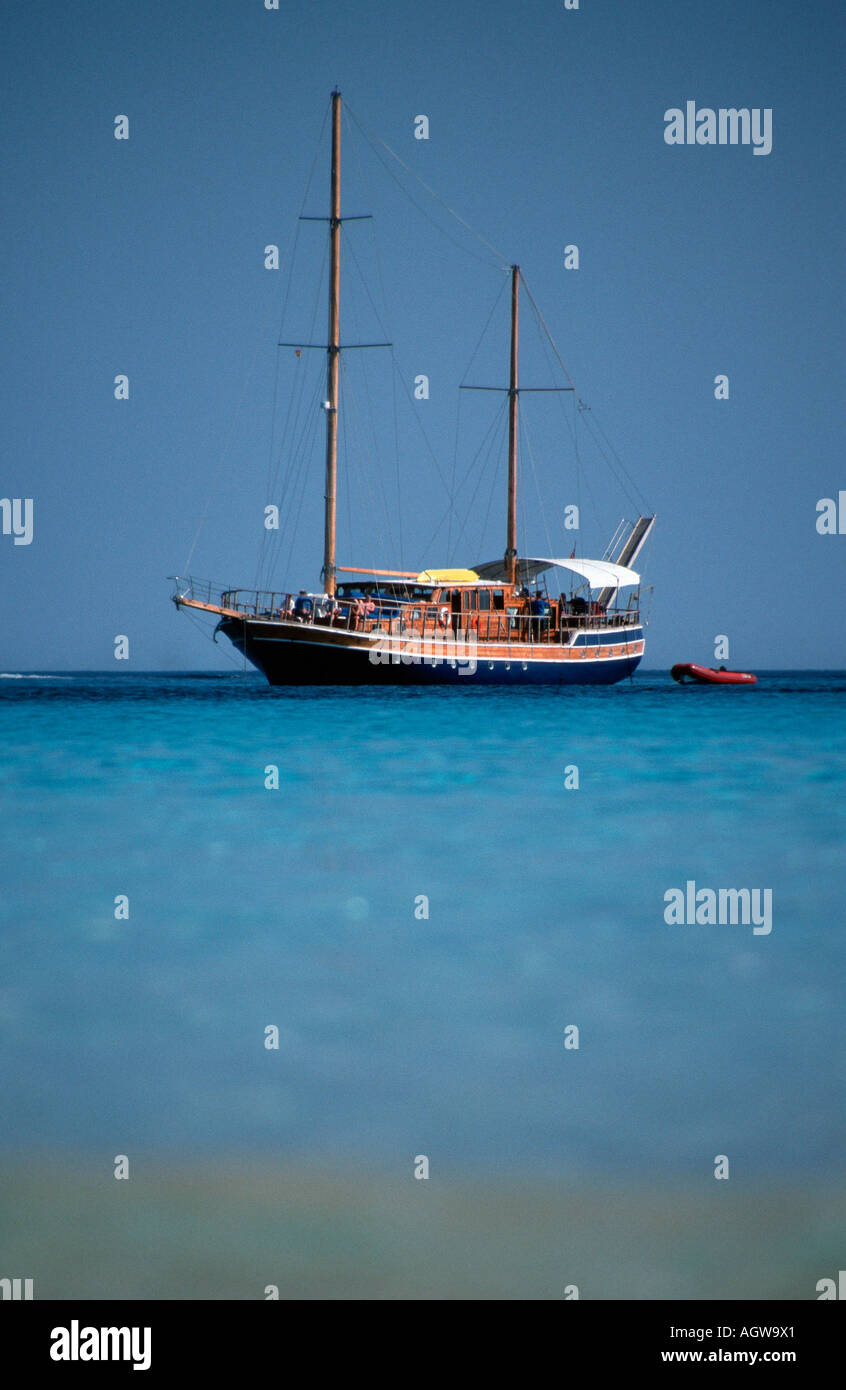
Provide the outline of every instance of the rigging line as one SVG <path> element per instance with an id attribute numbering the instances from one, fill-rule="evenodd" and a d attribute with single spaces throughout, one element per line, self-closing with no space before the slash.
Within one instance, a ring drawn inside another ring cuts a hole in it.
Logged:
<path id="1" fill-rule="evenodd" d="M 279 506 L 281 517 L 281 530 L 272 534 L 273 546 L 268 546 L 265 556 L 266 561 L 265 572 L 267 587 L 272 588 L 273 577 L 277 569 L 282 548 L 286 540 L 296 498 L 304 466 L 304 459 L 301 439 L 291 453 L 286 470 L 283 489 L 279 497 Z M 308 428 L 308 419 L 313 419 L 317 411 L 321 383 L 315 382 L 312 386 L 310 408 L 303 413 L 303 435 Z"/>
<path id="2" fill-rule="evenodd" d="M 489 489 L 487 506 L 483 523 L 479 546 L 479 553 L 484 555 L 484 540 L 487 532 L 495 491 L 493 486 Z"/>
<path id="3" fill-rule="evenodd" d="M 576 395 L 578 395 L 575 385 L 566 367 L 540 310 L 535 301 L 530 289 L 521 271 L 521 276 L 527 295 L 542 328 L 547 337 L 558 362 L 569 383 L 573 388 Z M 630 485 L 640 499 L 639 503 L 631 497 L 628 499 L 638 506 L 642 505 L 648 509 L 646 501 L 636 483 L 623 464 L 610 442 L 606 440 L 615 457 L 620 468 L 628 479 Z M 601 428 L 597 423 L 597 428 Z"/>
<path id="4" fill-rule="evenodd" d="M 483 480 L 486 475 L 494 449 L 494 443 L 497 432 L 496 428 L 507 411 L 507 396 L 502 402 L 495 416 L 487 435 L 488 443 L 488 451 L 480 472 L 463 521 L 455 542 L 455 546 L 457 551 L 468 524 L 470 516 L 474 509 L 477 496 Z M 494 492 L 492 487 L 490 494 L 491 498 Z"/>
<path id="5" fill-rule="evenodd" d="M 638 486 L 637 482 L 629 473 L 619 456 L 611 441 L 604 430 L 599 420 L 594 416 L 593 423 L 602 436 L 620 468 L 630 483 L 644 510 L 648 512 L 650 508 L 646 498 Z"/>
<path id="6" fill-rule="evenodd" d="M 340 437 L 340 448 L 345 466 L 343 472 L 347 497 L 351 499 L 354 483 L 359 486 L 359 502 L 364 501 L 364 509 L 368 518 L 372 518 L 377 512 L 377 491 L 369 471 L 352 463 L 355 453 L 355 431 L 362 425 L 357 410 L 357 405 L 342 356 L 341 361 L 341 385 L 344 403 L 349 402 L 351 409 L 339 411 Z M 366 445 L 362 445 L 361 453 L 366 453 Z"/>
<path id="7" fill-rule="evenodd" d="M 415 406 L 404 377 L 401 373 L 397 359 L 392 352 L 392 360 L 395 372 L 401 384 L 407 400 L 410 406 L 412 415 L 422 436 L 428 452 L 445 491 L 449 497 L 449 489 L 448 484 L 441 470 L 437 457 L 430 443 L 418 411 Z"/>
<path id="8" fill-rule="evenodd" d="M 396 381 L 396 375 L 400 375 L 404 381 L 398 355 L 391 342 L 389 349 L 396 374 L 392 375 L 392 387 L 394 418 L 396 473 L 398 508 L 398 522 L 400 542 L 400 565 L 402 550 L 402 519 L 399 456 L 399 438 Z M 352 246 L 348 243 L 348 248 L 352 260 L 360 276 L 367 296 L 379 326 L 386 339 L 390 339 L 390 334 L 384 322 L 370 290 L 368 282 Z M 366 371 L 363 377 L 367 388 Z M 376 442 L 374 436 L 374 454 L 376 451 Z M 437 464 L 434 454 L 429 445 L 433 458 Z M 390 520 L 388 516 L 388 523 L 390 532 Z M 387 516 L 388 510 L 385 502 Z"/>
<path id="9" fill-rule="evenodd" d="M 526 556 L 530 554 L 527 527 L 527 510 L 525 496 L 528 487 L 521 489 L 518 496 L 518 516 L 517 520 L 519 532 L 522 537 L 522 551 L 520 545 L 520 540 L 517 541 L 518 555 Z M 522 436 L 522 426 L 518 421 L 518 436 Z"/>
<path id="10" fill-rule="evenodd" d="M 496 410 L 465 473 L 464 477 L 459 485 L 458 492 L 465 484 L 470 482 L 474 469 L 481 457 L 486 445 L 490 446 L 490 437 L 495 436 L 501 410 Z M 456 523 L 460 520 L 456 506 L 457 496 L 450 496 L 449 490 L 445 488 L 448 499 L 447 506 L 438 523 L 427 548 L 427 553 L 446 521 L 454 516 Z M 449 544 L 452 548 L 451 530 L 451 525 L 448 534 Z M 483 473 L 486 465 L 484 461 L 481 466 Z M 449 554 L 454 553 L 450 549 Z"/>
<path id="11" fill-rule="evenodd" d="M 431 225 L 465 254 L 490 268 L 492 263 L 463 245 L 430 216 L 422 206 L 408 191 L 385 162 L 380 153 L 368 137 L 368 129 L 347 105 L 348 110 L 381 163 L 402 193 Z M 491 251 L 497 256 L 496 269 L 505 269 L 505 259 L 466 223 L 425 184 L 380 138 L 373 133 L 374 137 L 416 180 L 464 226 Z"/>
<path id="12" fill-rule="evenodd" d="M 287 272 L 286 282 L 282 302 L 278 338 L 282 338 L 282 332 L 286 319 L 287 311 L 293 279 L 293 273 L 300 232 L 301 218 L 308 198 L 325 132 L 331 106 L 331 100 L 326 106 L 320 132 L 316 143 L 311 165 L 306 181 L 298 215 L 294 222 L 285 257 Z M 273 462 L 273 434 L 271 440 L 271 452 L 268 471 L 268 490 L 270 490 L 270 472 Z M 278 384 L 279 349 L 276 359 L 277 366 L 276 384 Z M 272 424 L 275 428 L 275 413 Z"/>
<path id="13" fill-rule="evenodd" d="M 272 487 L 271 478 L 273 466 L 273 450 L 279 377 L 279 361 L 277 352 L 274 376 L 274 387 L 271 414 L 270 452 L 268 462 L 267 484 L 265 496 L 269 499 L 272 495 Z M 265 526 L 261 535 L 254 587 L 258 590 L 261 586 L 268 537 L 270 533 Z"/>
<path id="14" fill-rule="evenodd" d="M 566 395 L 562 393 L 558 403 L 562 412 L 562 416 L 572 444 L 575 463 L 575 477 L 576 505 L 581 513 L 581 482 L 582 466 L 578 444 L 578 434 L 576 423 L 580 402 L 576 391 Z M 538 336 L 542 351 L 553 380 L 555 379 L 555 368 L 550 352 L 547 338 L 536 321 Z M 558 464 L 562 477 L 564 469 Z"/>
<path id="15" fill-rule="evenodd" d="M 203 637 L 210 641 L 215 645 L 218 646 L 214 641 L 213 632 L 209 631 L 207 623 L 200 620 L 193 614 L 185 609 L 185 615 L 191 623 Z M 226 656 L 227 660 L 240 667 L 240 661 L 231 648 L 228 644 L 217 648 Z"/>
<path id="16" fill-rule="evenodd" d="M 325 240 L 323 256 L 320 271 L 315 288 L 309 331 L 309 338 L 314 336 L 322 298 L 323 285 L 329 261 L 330 245 L 328 235 Z M 305 393 L 305 383 L 309 373 L 304 369 L 300 374 L 300 390 L 298 395 L 295 389 L 289 399 L 289 407 L 295 406 L 295 412 L 291 421 L 291 431 L 294 436 L 300 428 L 301 415 Z M 277 467 L 277 476 L 282 464 L 287 437 L 288 422 L 286 419 L 286 429 L 281 440 L 279 459 Z M 325 377 L 325 366 L 320 370 Z M 292 412 L 289 408 L 289 418 Z M 303 362 L 301 357 L 298 361 Z"/>
<path id="17" fill-rule="evenodd" d="M 525 414 L 521 411 L 518 416 L 520 431 L 525 453 L 528 455 L 538 503 L 539 513 L 541 515 L 549 554 L 551 556 L 553 552 L 552 543 L 547 521 L 547 516 L 541 493 L 535 461 L 534 452 L 532 448 L 528 424 Z M 526 542 L 524 536 L 524 547 Z"/>
<path id="18" fill-rule="evenodd" d="M 311 475 L 304 447 L 301 460 L 302 465 L 300 470 L 301 482 L 299 500 L 292 528 L 287 560 L 286 572 L 290 573 L 292 565 L 293 551 L 303 507 L 308 484 Z M 313 458 L 315 451 L 315 444 L 318 427 L 316 410 L 312 422 L 312 434 L 310 442 L 310 453 Z"/>
<path id="19" fill-rule="evenodd" d="M 349 457 L 346 445 L 346 430 L 345 415 L 342 415 L 340 421 L 343 449 L 344 447 L 343 458 L 346 466 L 342 475 L 345 480 L 341 486 L 346 503 L 347 523 L 347 532 L 348 544 L 354 533 L 352 510 L 352 490 L 349 477 Z"/>
<path id="20" fill-rule="evenodd" d="M 271 490 L 276 489 L 288 446 L 289 433 L 291 437 L 291 452 L 294 461 L 289 461 L 285 473 L 279 504 L 281 510 L 289 492 L 294 493 L 299 482 L 301 462 L 292 480 L 292 472 L 309 426 L 309 421 L 313 421 L 322 384 L 322 375 L 318 372 L 312 382 L 308 405 L 305 405 L 309 372 L 299 358 L 302 370 L 297 371 L 298 380 L 290 392 L 288 400 L 288 409 Z M 329 240 L 327 236 L 318 284 L 315 293 L 308 339 L 313 339 L 329 252 Z M 268 582 L 275 571 L 281 551 L 280 545 L 276 550 L 276 561 L 269 561 Z"/>
<path id="21" fill-rule="evenodd" d="M 455 498 L 455 483 L 457 471 L 457 462 L 462 394 L 458 391 L 458 404 L 456 412 L 456 422 L 450 490 L 450 496 Z M 453 507 L 448 512 L 447 552 L 448 556 L 452 554 L 452 537 Z"/>
<path id="22" fill-rule="evenodd" d="M 409 174 L 416 179 L 427 192 L 488 250 L 501 262 L 505 262 L 505 257 L 483 237 L 453 209 L 413 170 L 387 145 L 376 132 L 371 130 L 351 108 L 347 106 L 350 114 L 363 131 L 367 133 L 381 145 Z"/>
<path id="23" fill-rule="evenodd" d="M 397 482 L 399 495 L 399 466 L 398 423 L 396 405 L 396 378 L 401 381 L 413 414 L 428 450 L 448 497 L 452 498 L 454 493 L 440 469 L 437 457 L 428 439 L 419 414 L 410 395 L 397 353 L 391 343 L 390 350 L 394 373 L 393 383 L 395 430 L 397 446 Z M 389 338 L 391 338 L 371 294 L 357 258 L 350 247 L 351 256 L 364 284 L 367 295 L 381 331 Z"/>
<path id="24" fill-rule="evenodd" d="M 481 456 L 487 444 L 489 452 L 481 466 L 481 476 L 485 473 L 493 438 L 495 438 L 500 419 L 506 408 L 506 401 L 503 401 L 494 413 L 486 431 L 459 487 L 459 492 L 464 484 L 469 482 L 474 468 Z M 447 507 L 440 519 L 426 549 L 429 550 L 447 519 L 453 514 L 457 523 L 459 519 L 456 504 L 457 498 L 449 495 L 448 489 L 445 489 L 449 498 Z M 466 518 L 462 528 L 462 532 L 466 523 Z M 458 544 L 458 538 L 454 544 Z"/>
<path id="25" fill-rule="evenodd" d="M 401 369 L 397 354 L 391 342 L 390 349 L 392 362 L 396 376 L 400 379 L 415 420 L 420 430 L 429 453 L 444 487 L 449 496 L 449 490 L 446 480 L 440 470 L 437 458 L 420 419 L 419 413 L 415 408 Z M 366 277 L 362 273 L 361 268 L 350 245 L 349 249 L 353 260 L 361 276 L 366 291 L 381 331 L 385 334 L 386 338 L 390 338 L 390 334 L 385 326 L 378 309 L 369 290 Z"/>
<path id="26" fill-rule="evenodd" d="M 520 278 L 523 283 L 527 295 L 539 322 L 549 341 L 558 362 L 571 387 L 575 390 L 575 385 L 561 357 L 554 340 L 545 322 L 521 270 Z"/>
<path id="27" fill-rule="evenodd" d="M 392 561 L 396 565 L 397 547 L 395 525 L 391 512 L 385 473 L 380 466 L 380 452 L 372 422 L 372 405 L 370 409 L 371 419 L 372 452 L 370 452 L 370 462 L 373 479 L 373 494 L 381 503 L 385 518 L 385 537 Z M 366 434 L 365 424 L 357 397 L 353 395 L 356 423 L 361 428 L 363 442 Z M 370 405 L 369 387 L 365 375 L 365 394 Z M 365 442 L 361 451 L 366 459 L 369 447 Z M 376 525 L 376 510 L 375 506 L 370 520 Z M 378 538 L 378 526 L 376 532 Z"/>
<path id="28" fill-rule="evenodd" d="M 398 402 L 395 373 L 391 372 L 391 377 L 395 455 L 395 464 L 397 499 L 397 517 L 399 548 L 399 568 L 404 569 L 404 553 L 402 515 L 402 497 L 401 474 L 399 451 L 399 435 Z"/>
<path id="29" fill-rule="evenodd" d="M 302 497 L 310 477 L 311 459 L 314 449 L 314 437 L 319 427 L 318 404 L 322 391 L 322 383 L 317 379 L 313 385 L 309 408 L 304 414 L 302 436 L 293 454 L 286 477 L 286 494 L 291 495 L 288 509 L 284 512 L 281 530 L 275 538 L 276 542 L 267 570 L 267 585 L 271 590 L 280 564 L 285 543 L 289 540 L 289 556 L 287 573 L 290 573 L 290 557 L 296 537 L 299 512 L 295 513 L 298 493 L 302 503 Z M 305 441 L 305 434 L 310 426 L 312 436 L 307 449 Z"/>
<path id="30" fill-rule="evenodd" d="M 398 401 L 395 376 L 392 371 L 391 378 L 394 445 L 395 478 L 397 498 L 397 522 L 399 541 L 399 569 L 404 567 L 403 553 L 402 496 L 399 443 Z M 376 232 L 376 217 L 370 219 L 370 237 L 376 268 L 376 276 L 379 287 L 384 314 L 384 321 L 376 309 L 375 303 L 370 299 L 385 340 L 392 341 L 393 336 L 383 325 L 389 318 L 388 304 L 378 239 Z M 369 192 L 360 155 L 360 142 L 352 137 L 353 126 L 345 104 L 342 108 L 354 155 L 362 192 L 362 206 L 370 206 Z M 367 278 L 362 277 L 369 293 Z"/>
<path id="31" fill-rule="evenodd" d="M 370 290 L 367 278 L 363 271 L 357 256 L 356 256 L 351 243 L 348 240 L 345 244 L 345 251 L 349 253 L 350 258 L 358 272 L 380 329 L 388 340 L 390 336 L 377 307 Z"/>
<path id="32" fill-rule="evenodd" d="M 625 479 L 619 474 L 602 443 L 596 436 L 592 422 L 585 421 L 585 427 L 589 432 L 598 451 L 630 504 L 638 511 L 642 511 L 646 506 L 645 500 L 637 498 L 627 484 Z"/>
<path id="33" fill-rule="evenodd" d="M 279 453 L 275 457 L 275 445 L 281 356 L 281 349 L 277 346 L 274 370 L 274 385 L 271 418 L 271 432 L 266 485 L 266 496 L 271 499 L 276 489 L 292 406 L 293 393 L 289 393 L 288 402 Z M 294 224 L 293 243 L 286 251 L 288 273 L 284 294 L 277 341 L 281 338 L 287 312 L 300 233 L 300 221 L 298 217 Z M 267 547 L 266 540 L 269 533 L 265 531 L 260 549 L 257 571 L 256 588 L 260 587 L 260 580 L 265 571 Z M 304 207 L 313 174 L 317 156 L 316 151 L 300 210 Z"/>
<path id="34" fill-rule="evenodd" d="M 473 365 L 473 363 L 489 327 L 492 319 L 508 282 L 508 277 L 504 273 L 500 288 L 489 314 L 463 375 L 461 385 L 466 382 L 466 377 Z"/>
<path id="35" fill-rule="evenodd" d="M 637 489 L 632 479 L 624 477 L 625 470 L 621 471 L 616 467 L 606 448 L 596 432 L 597 427 L 593 421 L 586 418 L 592 412 L 582 404 L 583 408 L 580 413 L 583 420 L 583 427 L 592 441 L 597 451 L 628 502 L 636 511 L 641 512 L 646 508 L 645 500 L 636 496 Z"/>
<path id="36" fill-rule="evenodd" d="M 583 467 L 578 444 L 578 422 L 583 412 L 583 403 L 576 387 L 566 367 L 549 330 L 525 280 L 521 272 L 521 277 L 538 324 L 542 331 L 541 338 L 545 355 L 548 359 L 544 338 L 551 348 L 568 382 L 573 389 L 574 414 L 571 429 L 576 465 L 576 480 L 577 506 L 581 517 L 582 504 L 581 500 L 583 484 L 587 493 L 596 523 L 599 524 L 599 515 L 586 472 Z M 611 467 L 610 470 L 620 484 L 620 479 Z M 621 484 L 623 492 L 632 500 L 625 487 Z"/>
<path id="37" fill-rule="evenodd" d="M 185 568 L 187 573 L 200 535 L 207 519 L 209 510 L 226 456 L 230 447 L 241 408 L 258 358 L 262 339 L 265 338 L 270 317 L 268 314 L 254 358 L 248 372 L 230 429 L 228 437 L 225 441 L 204 510 L 191 546 Z M 324 118 L 303 200 L 303 206 L 312 180 L 317 157 L 328 117 L 328 106 Z"/>
<path id="38" fill-rule="evenodd" d="M 583 471 L 578 439 L 578 422 L 580 411 L 580 402 L 575 392 L 572 398 L 573 403 L 572 434 L 574 446 L 574 452 L 576 463 L 576 505 L 578 509 L 577 516 L 581 518 Z M 578 545 L 578 541 L 574 538 L 574 548 Z"/>
<path id="39" fill-rule="evenodd" d="M 570 401 L 564 399 L 565 395 L 569 394 L 572 401 L 579 402 L 578 394 L 575 390 L 571 393 L 559 393 L 561 398 L 559 402 L 564 420 L 572 438 L 575 439 L 575 426 L 569 412 Z M 541 329 L 541 325 L 535 320 L 538 331 L 538 339 L 553 382 L 556 378 L 555 367 L 550 352 L 550 346 L 547 335 Z"/>
<path id="40" fill-rule="evenodd" d="M 370 503 L 370 519 L 373 520 L 377 511 L 377 501 L 381 500 L 385 514 L 387 538 L 390 546 L 394 545 L 390 515 L 384 488 L 384 481 L 381 471 L 376 464 L 377 447 L 374 436 L 374 448 L 372 454 L 366 438 L 367 433 L 355 391 L 341 353 L 341 365 L 346 401 L 350 402 L 351 410 L 343 414 L 341 423 L 345 430 L 344 439 L 351 457 L 352 429 L 356 428 L 360 431 L 361 445 L 361 455 L 371 457 L 372 477 L 364 467 L 358 467 L 357 474 L 359 481 L 363 481 L 369 495 Z M 345 414 L 350 414 L 350 430 L 346 429 Z M 351 471 L 348 460 L 347 477 Z M 365 379 L 365 395 L 367 391 Z"/>
<path id="41" fill-rule="evenodd" d="M 293 519 L 297 497 L 308 479 L 317 439 L 322 432 L 321 411 L 321 403 L 324 397 L 324 384 L 322 378 L 318 377 L 314 381 L 310 398 L 306 407 L 303 411 L 300 432 L 292 451 L 292 457 L 295 470 L 290 489 L 290 498 L 289 509 L 286 515 L 286 530 L 289 520 Z"/>
<path id="42" fill-rule="evenodd" d="M 352 248 L 351 244 L 347 243 L 352 261 L 359 274 L 380 329 L 387 339 L 389 335 L 380 315 L 359 261 Z M 373 411 L 366 366 L 362 361 L 362 378 L 370 412 L 371 430 L 373 441 L 373 458 L 375 464 L 379 451 L 373 421 Z M 378 475 L 380 479 L 380 487 L 389 535 L 393 544 L 392 524 L 381 471 Z M 398 457 L 398 437 L 396 441 L 397 451 L 397 477 L 399 476 Z M 396 393 L 395 382 L 392 377 L 394 398 L 396 402 Z M 352 380 L 347 376 L 350 391 L 352 392 Z M 393 353 L 393 346 L 389 349 Z M 343 352 L 340 359 L 343 361 Z"/>
<path id="43" fill-rule="evenodd" d="M 323 122 L 317 140 L 298 215 L 294 223 L 293 245 L 287 253 L 287 278 L 277 341 L 281 338 L 289 303 L 303 211 L 308 199 L 331 108 L 331 101 L 326 104 Z M 276 489 L 285 449 L 294 402 L 297 398 L 296 388 L 289 393 L 287 409 L 275 469 L 273 467 L 273 440 L 275 433 L 276 409 L 276 389 L 278 385 L 280 356 L 277 347 L 276 368 L 274 387 L 274 410 L 272 418 L 271 453 L 268 470 L 268 495 L 272 496 Z M 313 340 L 317 309 L 329 254 L 329 238 L 327 235 L 315 297 L 309 341 Z M 260 550 L 259 573 L 264 572 L 266 557 L 265 532 Z M 303 392 L 301 388 L 297 410 L 301 404 Z"/>
<path id="44" fill-rule="evenodd" d="M 359 142 L 353 138 L 353 128 L 345 103 L 342 109 L 350 139 L 349 143 L 354 152 L 355 161 L 362 192 L 362 206 L 369 206 L 371 202 L 361 162 Z M 374 252 L 377 270 L 377 276 L 382 294 L 382 301 L 386 319 L 388 307 L 381 270 L 381 263 L 375 231 L 375 217 L 371 215 L 368 219 L 370 223 L 370 237 Z M 384 328 L 381 318 L 377 312 L 376 317 L 387 339 L 391 336 Z"/>
<path id="45" fill-rule="evenodd" d="M 276 468 L 273 476 L 272 489 L 275 491 L 288 439 L 289 427 L 294 434 L 298 430 L 308 374 L 308 370 L 297 371 L 299 379 L 294 385 L 288 396 L 288 408 L 279 448 Z M 329 240 L 328 235 L 325 241 L 323 255 L 315 289 L 309 331 L 309 339 L 313 338 L 318 314 L 329 255 Z M 298 361 L 303 365 L 301 357 Z"/>
<path id="46" fill-rule="evenodd" d="M 466 472 L 464 477 L 458 486 L 457 493 L 460 493 L 465 484 L 469 484 L 473 468 L 482 455 L 483 448 L 489 445 L 490 437 L 496 434 L 502 416 L 506 414 L 508 404 L 506 398 L 501 401 L 494 411 L 487 429 L 484 434 Z"/>
<path id="47" fill-rule="evenodd" d="M 296 427 L 298 433 L 291 443 L 292 458 L 298 458 L 313 434 L 315 420 L 319 414 L 319 410 L 325 398 L 325 378 L 322 372 L 316 372 L 312 382 L 310 395 L 306 403 L 305 392 L 299 406 Z"/>
<path id="48" fill-rule="evenodd" d="M 590 485 L 589 475 L 587 470 L 583 470 L 580 476 L 580 482 L 584 487 L 587 494 L 588 500 L 596 527 L 598 528 L 600 524 L 600 517 L 598 507 Z M 581 506 L 579 501 L 580 510 L 579 517 L 581 523 Z"/>
<path id="49" fill-rule="evenodd" d="M 491 484 L 488 490 L 488 503 L 484 523 L 484 533 L 486 533 L 494 496 L 497 490 L 494 485 L 496 477 L 498 465 L 495 448 L 497 436 L 497 429 L 490 432 L 487 452 L 481 468 L 474 493 L 466 512 L 464 522 L 456 542 L 456 549 L 475 509 L 476 498 L 492 466 L 492 475 Z M 506 407 L 504 403 L 499 413 L 503 417 L 506 412 Z"/>
<path id="50" fill-rule="evenodd" d="M 265 340 L 270 319 L 268 315 L 242 388 L 241 394 L 222 449 L 212 483 L 184 568 L 186 574 L 190 572 L 190 565 L 200 535 L 206 522 L 213 497 L 227 456 L 232 442 L 240 413 L 258 358 L 263 340 Z"/>

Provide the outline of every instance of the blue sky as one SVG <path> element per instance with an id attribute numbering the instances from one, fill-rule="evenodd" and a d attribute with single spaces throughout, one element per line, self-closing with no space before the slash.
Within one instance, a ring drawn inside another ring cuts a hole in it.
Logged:
<path id="1" fill-rule="evenodd" d="M 730 666 L 843 667 L 842 587 L 846 537 L 816 534 L 816 502 L 844 488 L 841 67 L 845 23 L 840 6 L 757 3 L 556 3 L 312 4 L 267 12 L 262 3 L 117 3 L 21 8 L 6 24 L 3 229 L 6 302 L 2 348 L 5 386 L 1 496 L 34 498 L 35 532 L 29 547 L 0 536 L 4 608 L 0 670 L 112 668 L 114 635 L 128 634 L 133 669 L 230 667 L 232 659 L 169 605 L 167 575 L 181 573 L 205 509 L 191 572 L 236 586 L 255 584 L 269 479 L 293 468 L 301 490 L 269 573 L 278 588 L 316 587 L 322 551 L 320 411 L 301 415 L 314 455 L 278 454 L 288 399 L 319 391 L 320 358 L 277 349 L 290 243 L 316 149 L 307 214 L 326 213 L 329 152 L 317 143 L 332 86 L 414 172 L 392 165 L 401 189 L 353 122 L 344 127 L 344 210 L 375 215 L 344 229 L 342 336 L 383 336 L 361 279 L 366 279 L 396 351 L 348 355 L 338 560 L 377 565 L 469 564 L 504 549 L 504 451 L 476 457 L 501 398 L 457 392 L 503 280 L 502 263 L 421 190 L 416 174 L 509 261 L 519 262 L 591 418 L 576 420 L 570 396 L 523 398 L 531 454 L 521 457 L 521 548 L 569 554 L 563 506 L 580 501 L 579 554 L 601 554 L 618 519 L 634 511 L 589 435 L 600 426 L 659 521 L 641 568 L 654 588 L 645 667 L 712 658 L 715 634 L 730 636 Z M 665 109 L 697 105 L 772 108 L 773 152 L 760 158 L 748 147 L 669 147 L 663 140 Z M 326 233 L 321 223 L 300 225 L 283 338 L 309 334 Z M 507 295 L 503 295 L 467 380 L 504 381 Z M 526 304 L 521 377 L 526 384 L 553 384 Z M 406 401 L 417 373 L 430 376 L 429 401 Z M 262 249 L 274 242 L 284 251 L 280 272 L 265 270 Z M 440 527 L 456 477 L 459 519 Z M 129 374 L 130 400 L 113 400 L 116 374 Z M 565 271 L 563 247 L 579 245 L 580 270 Z M 129 116 L 130 140 L 113 139 L 115 115 Z M 730 377 L 730 400 L 713 399 L 717 373 Z M 416 115 L 429 116 L 430 140 L 414 140 Z M 325 307 L 319 301 L 315 333 L 325 334 Z"/>

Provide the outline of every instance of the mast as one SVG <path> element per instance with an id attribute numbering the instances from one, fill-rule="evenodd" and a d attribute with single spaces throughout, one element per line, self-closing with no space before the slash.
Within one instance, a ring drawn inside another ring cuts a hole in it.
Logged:
<path id="1" fill-rule="evenodd" d="M 505 555 L 505 565 L 508 581 L 513 584 L 517 582 L 517 528 L 516 505 L 517 467 L 517 435 L 518 381 L 518 344 L 519 266 L 511 265 L 511 333 L 509 405 L 508 476 L 507 514 L 507 539 Z"/>
<path id="2" fill-rule="evenodd" d="M 323 579 L 325 591 L 334 596 L 336 585 L 335 565 L 336 533 L 338 389 L 339 355 L 340 349 L 339 324 L 340 230 L 340 183 L 341 95 L 336 88 L 332 94 L 332 145 L 331 168 L 329 332 L 327 355 L 327 421 Z"/>

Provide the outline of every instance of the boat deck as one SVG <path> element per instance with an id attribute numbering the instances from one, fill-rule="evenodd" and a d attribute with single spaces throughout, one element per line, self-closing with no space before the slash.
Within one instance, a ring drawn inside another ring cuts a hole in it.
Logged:
<path id="1" fill-rule="evenodd" d="M 640 612 L 636 606 L 608 611 L 597 603 L 583 604 L 585 611 L 564 600 L 546 600 L 543 612 L 533 611 L 531 596 L 504 595 L 501 607 L 483 610 L 472 603 L 479 591 L 469 589 L 462 592 L 460 605 L 452 603 L 437 588 L 427 600 L 343 596 L 337 599 L 311 594 L 248 590 L 220 590 L 207 581 L 187 581 L 173 597 L 178 606 L 200 608 L 228 619 L 244 618 L 288 628 L 322 629 L 337 633 L 354 633 L 360 636 L 426 640 L 462 640 L 476 643 L 550 647 L 609 645 L 633 640 L 627 630 L 640 628 Z"/>

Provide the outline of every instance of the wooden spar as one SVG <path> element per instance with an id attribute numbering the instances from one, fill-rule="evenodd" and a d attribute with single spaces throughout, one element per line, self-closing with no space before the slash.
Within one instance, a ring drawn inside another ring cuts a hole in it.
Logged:
<path id="1" fill-rule="evenodd" d="M 376 569 L 361 567 L 335 566 L 336 572 L 340 572 L 356 574 L 365 574 L 412 579 L 417 579 L 417 572 L 408 572 L 386 569 Z"/>
<path id="2" fill-rule="evenodd" d="M 518 443 L 517 439 L 518 405 L 520 390 L 518 379 L 519 298 L 520 267 L 516 265 L 511 265 L 511 312 L 510 379 L 508 388 L 462 384 L 460 389 L 477 390 L 507 390 L 509 401 L 508 478 L 507 497 L 507 532 L 504 568 L 507 582 L 516 587 L 518 582 L 517 533 L 517 465 Z M 573 386 L 559 388 L 522 388 L 529 391 L 574 391 Z"/>
<path id="3" fill-rule="evenodd" d="M 511 336 L 509 402 L 508 481 L 507 516 L 507 540 L 505 556 L 505 564 L 508 583 L 517 584 L 517 530 L 516 507 L 517 465 L 517 435 L 518 381 L 518 333 L 519 267 L 512 264 L 511 309 Z"/>
<path id="4" fill-rule="evenodd" d="M 335 573 L 337 465 L 338 379 L 340 342 L 339 329 L 340 222 L 340 149 L 341 127 L 340 115 L 341 101 L 340 93 L 337 89 L 332 92 L 332 123 L 329 325 L 327 375 L 327 424 L 323 580 L 325 591 L 330 595 L 335 595 L 336 583 Z"/>

